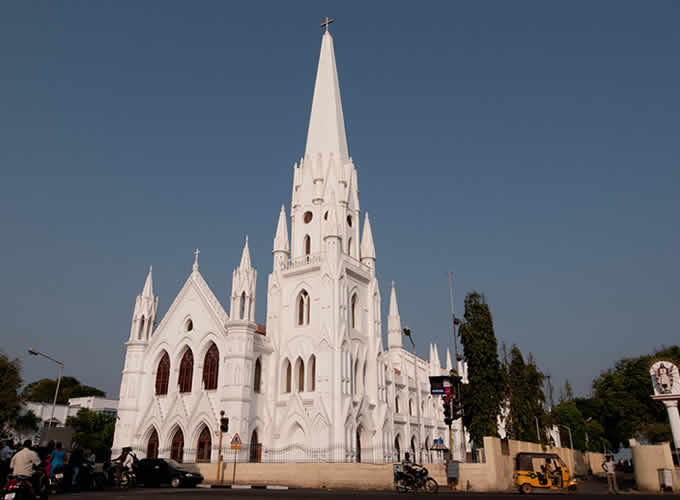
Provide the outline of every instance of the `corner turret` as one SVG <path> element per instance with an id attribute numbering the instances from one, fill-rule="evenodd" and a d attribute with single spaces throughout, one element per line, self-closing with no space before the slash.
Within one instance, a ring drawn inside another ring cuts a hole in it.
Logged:
<path id="1" fill-rule="evenodd" d="M 257 277 L 257 271 L 252 267 L 248 243 L 248 236 L 246 236 L 245 243 L 240 264 L 233 272 L 230 319 L 254 322 L 255 314 L 256 283 Z"/>
<path id="2" fill-rule="evenodd" d="M 276 233 L 273 245 L 274 270 L 282 269 L 288 261 L 290 253 L 289 241 L 286 217 L 285 208 L 282 204 L 278 221 Z"/>
<path id="3" fill-rule="evenodd" d="M 371 268 L 374 273 L 375 271 L 376 257 L 372 233 L 369 217 L 366 212 L 360 249 L 360 257 L 361 263 L 366 265 Z"/>
<path id="4" fill-rule="evenodd" d="M 148 342 L 153 332 L 153 328 L 155 324 L 158 304 L 158 298 L 153 296 L 153 289 L 152 268 L 151 265 L 141 294 L 137 296 L 131 325 L 130 338 L 130 342 Z"/>
<path id="5" fill-rule="evenodd" d="M 394 280 L 392 284 L 390 299 L 388 321 L 388 347 L 393 348 L 402 347 L 402 335 L 401 322 L 398 307 Z"/>

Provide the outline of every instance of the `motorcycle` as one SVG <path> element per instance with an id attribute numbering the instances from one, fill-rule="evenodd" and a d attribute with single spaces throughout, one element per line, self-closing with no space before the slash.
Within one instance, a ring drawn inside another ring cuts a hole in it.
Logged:
<path id="1" fill-rule="evenodd" d="M 436 493 L 438 490 L 438 484 L 435 479 L 431 478 L 427 469 L 421 465 L 413 464 L 394 464 L 394 478 L 395 490 L 403 492 L 414 492 L 420 490 L 430 493 Z"/>
<path id="2" fill-rule="evenodd" d="M 18 476 L 10 475 L 6 484 L 2 490 L 2 500 L 47 500 L 48 496 L 48 492 L 49 482 L 42 468 L 38 468 L 32 477 L 24 476 Z M 34 484 L 39 485 L 39 490 L 35 492 Z"/>
<path id="3" fill-rule="evenodd" d="M 98 490 L 103 488 L 107 481 L 106 475 L 104 473 L 96 471 L 96 465 L 90 462 L 84 462 L 80 465 L 78 474 L 76 480 L 76 484 L 72 487 L 81 490 Z"/>
<path id="4" fill-rule="evenodd" d="M 64 492 L 68 490 L 70 485 L 69 480 L 70 478 L 66 477 L 66 471 L 64 466 L 56 466 L 52 472 L 49 478 L 49 482 L 50 488 L 53 493 L 60 493 Z"/>

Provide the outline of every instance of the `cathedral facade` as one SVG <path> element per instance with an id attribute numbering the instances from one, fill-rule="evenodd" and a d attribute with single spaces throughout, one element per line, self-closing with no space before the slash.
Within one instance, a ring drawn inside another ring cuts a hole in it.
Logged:
<path id="1" fill-rule="evenodd" d="M 266 326 L 255 323 L 257 271 L 252 266 L 247 237 L 241 260 L 234 272 L 228 314 L 199 272 L 197 251 L 192 272 L 162 320 L 156 326 L 158 298 L 154 296 L 151 269 L 136 301 L 122 375 L 118 416 L 114 439 L 114 454 L 124 446 L 133 446 L 140 456 L 160 456 L 186 462 L 217 462 L 220 411 L 230 420 L 225 445 L 237 434 L 243 443 L 242 461 L 359 461 L 388 462 L 400 459 L 407 450 L 424 462 L 441 460 L 434 443 L 449 445 L 440 397 L 431 396 L 428 376 L 446 374 L 452 366 L 449 352 L 443 368 L 436 346 L 430 345 L 429 360 L 417 357 L 404 346 L 394 282 L 391 289 L 387 325 L 387 347 L 383 342 L 380 293 L 376 273 L 376 255 L 369 216 L 360 211 L 357 170 L 348 152 L 332 36 L 327 31 L 323 36 L 304 156 L 294 165 L 292 197 L 288 215 L 282 205 L 273 243 L 273 269 L 268 278 Z"/>

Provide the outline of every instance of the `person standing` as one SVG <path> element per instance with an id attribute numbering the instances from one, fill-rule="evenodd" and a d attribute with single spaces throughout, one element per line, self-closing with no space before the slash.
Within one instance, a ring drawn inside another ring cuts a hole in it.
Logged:
<path id="1" fill-rule="evenodd" d="M 5 485 L 5 480 L 9 472 L 9 467 L 13 452 L 9 441 L 4 441 L 2 446 L 0 449 L 0 481 L 1 485 Z"/>
<path id="2" fill-rule="evenodd" d="M 616 463 L 614 460 L 612 455 L 609 455 L 604 465 L 605 470 L 607 475 L 608 486 L 608 490 L 610 494 L 619 494 L 616 478 Z"/>

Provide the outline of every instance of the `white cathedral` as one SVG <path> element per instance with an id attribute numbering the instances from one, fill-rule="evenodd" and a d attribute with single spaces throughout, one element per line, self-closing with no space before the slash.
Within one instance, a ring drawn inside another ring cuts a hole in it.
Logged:
<path id="1" fill-rule="evenodd" d="M 289 238 L 287 214 L 282 206 L 273 243 L 273 268 L 268 280 L 266 327 L 255 322 L 257 271 L 252 267 L 247 237 L 239 266 L 234 270 L 228 315 L 198 270 L 198 251 L 189 277 L 160 323 L 156 326 L 158 298 L 154 296 L 151 269 L 135 305 L 122 375 L 118 414 L 113 447 L 114 456 L 123 446 L 133 446 L 141 456 L 173 458 L 185 462 L 217 462 L 220 410 L 230 419 L 225 445 L 238 433 L 244 444 L 243 461 L 355 461 L 388 462 L 399 460 L 408 450 L 421 462 L 441 461 L 441 454 L 433 450 L 436 439 L 448 446 L 448 434 L 439 397 L 431 396 L 428 376 L 446 374 L 452 366 L 449 352 L 443 369 L 436 346 L 430 345 L 429 360 L 417 358 L 404 346 L 395 288 L 392 284 L 387 325 L 387 350 L 383 344 L 380 294 L 376 274 L 376 255 L 368 214 L 361 230 L 357 171 L 348 151 L 332 37 L 327 30 L 323 36 L 304 157 L 294 166 Z M 460 422 L 455 423 L 456 436 L 463 436 Z"/>

